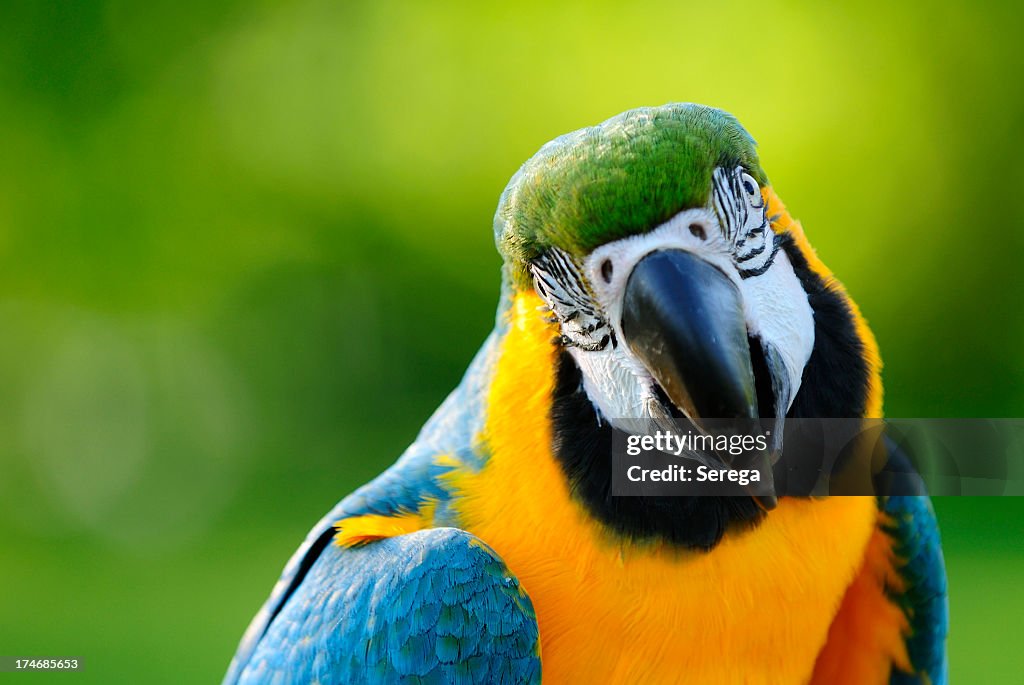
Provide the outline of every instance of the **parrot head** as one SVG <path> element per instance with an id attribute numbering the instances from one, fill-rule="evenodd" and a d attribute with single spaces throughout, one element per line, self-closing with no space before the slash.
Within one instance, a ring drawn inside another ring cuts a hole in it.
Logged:
<path id="1" fill-rule="evenodd" d="M 534 292 L 543 301 L 555 333 L 551 344 L 558 348 L 559 380 L 553 411 L 555 449 L 575 490 L 605 522 L 631 533 L 660 525 L 649 521 L 642 502 L 609 503 L 607 460 L 588 447 L 600 443 L 601 431 L 629 430 L 636 420 L 683 418 L 698 426 L 709 419 L 782 419 L 786 417 L 864 417 L 881 413 L 878 350 L 855 305 L 810 248 L 802 231 L 773 192 L 759 161 L 754 140 L 731 114 L 691 103 L 630 110 L 597 126 L 570 133 L 547 144 L 520 168 L 502 195 L 495 219 L 496 242 L 503 258 L 505 280 L 513 292 Z M 754 498 L 666 498 L 681 501 L 657 506 L 683 507 L 723 522 L 711 532 L 668 536 L 696 547 L 714 544 L 729 520 L 754 521 L 775 504 L 773 496 Z"/>

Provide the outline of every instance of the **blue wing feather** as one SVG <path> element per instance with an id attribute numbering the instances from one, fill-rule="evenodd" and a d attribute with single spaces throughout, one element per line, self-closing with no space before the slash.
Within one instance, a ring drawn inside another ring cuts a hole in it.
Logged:
<path id="1" fill-rule="evenodd" d="M 879 506 L 887 514 L 891 522 L 887 529 L 894 542 L 894 552 L 905 563 L 900 568 L 906 590 L 894 598 L 902 607 L 909 620 L 911 632 L 906 641 L 907 651 L 916 674 L 908 674 L 894 670 L 890 679 L 891 684 L 921 683 L 920 674 L 926 675 L 931 685 L 942 685 L 948 682 L 946 639 L 949 624 L 947 581 L 938 527 L 929 497 L 909 455 L 897 442 L 886 436 L 888 459 L 885 470 L 875 480 L 880 493 Z"/>
<path id="2" fill-rule="evenodd" d="M 948 628 L 948 588 L 937 523 L 928 497 L 920 496 L 893 496 L 882 499 L 882 507 L 892 520 L 892 526 L 888 531 L 893 538 L 895 553 L 906 562 L 901 570 L 907 589 L 898 599 L 907 613 L 911 629 L 907 642 L 908 654 L 916 671 L 927 675 L 932 685 L 942 685 L 948 682 L 948 669 L 945 645 Z M 915 676 L 894 672 L 891 680 L 892 684 L 918 682 Z"/>
<path id="3" fill-rule="evenodd" d="M 321 554 L 261 640 L 239 674 L 239 684 L 292 683 L 418 682 L 465 683 L 501 682 L 520 683 L 540 682 L 540 662 L 537 624 L 532 604 L 516 579 L 493 550 L 467 532 L 452 528 L 435 528 L 348 549 L 330 545 Z"/>

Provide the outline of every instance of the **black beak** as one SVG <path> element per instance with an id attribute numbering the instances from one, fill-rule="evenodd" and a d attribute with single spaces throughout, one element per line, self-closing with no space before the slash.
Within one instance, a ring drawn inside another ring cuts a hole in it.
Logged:
<path id="1" fill-rule="evenodd" d="M 749 430 L 758 418 L 757 394 L 741 295 L 736 285 L 719 269 L 690 253 L 678 249 L 652 252 L 638 262 L 629 277 L 624 294 L 621 328 L 627 344 L 642 362 L 671 401 L 699 426 L 704 419 L 727 419 Z M 754 497 L 766 510 L 774 507 L 776 498 L 762 494 Z M 760 455 L 757 466 L 770 477 L 771 471 L 768 455 Z"/>
<path id="2" fill-rule="evenodd" d="M 639 357 L 674 404 L 695 421 L 702 419 L 757 419 L 757 396 L 740 291 L 718 268 L 683 250 L 666 250 L 651 253 L 636 264 L 628 280 L 623 301 L 622 332 L 631 350 Z"/>

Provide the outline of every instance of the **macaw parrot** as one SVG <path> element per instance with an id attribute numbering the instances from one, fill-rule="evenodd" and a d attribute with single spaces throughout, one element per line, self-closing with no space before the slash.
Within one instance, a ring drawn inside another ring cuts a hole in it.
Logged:
<path id="1" fill-rule="evenodd" d="M 224 683 L 689 683 L 945 683 L 946 581 L 935 516 L 926 496 L 756 497 L 731 496 L 615 497 L 611 495 L 611 436 L 627 419 L 653 416 L 882 417 L 882 389 L 877 344 L 860 311 L 821 260 L 769 184 L 750 135 L 730 113 L 693 103 L 632 110 L 544 145 L 513 177 L 499 200 L 494 227 L 503 275 L 496 325 L 461 381 L 394 465 L 336 505 L 309 533 L 242 638 Z"/>

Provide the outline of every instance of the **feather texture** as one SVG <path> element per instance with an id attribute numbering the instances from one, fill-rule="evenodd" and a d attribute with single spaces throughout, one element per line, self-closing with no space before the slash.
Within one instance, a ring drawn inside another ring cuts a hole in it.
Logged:
<path id="1" fill-rule="evenodd" d="M 518 582 L 492 550 L 470 534 L 451 528 L 437 528 L 387 539 L 352 550 L 333 546 L 325 549 L 240 673 L 238 683 L 317 683 L 324 685 L 359 683 L 540 683 L 539 636 L 532 605 Z"/>

